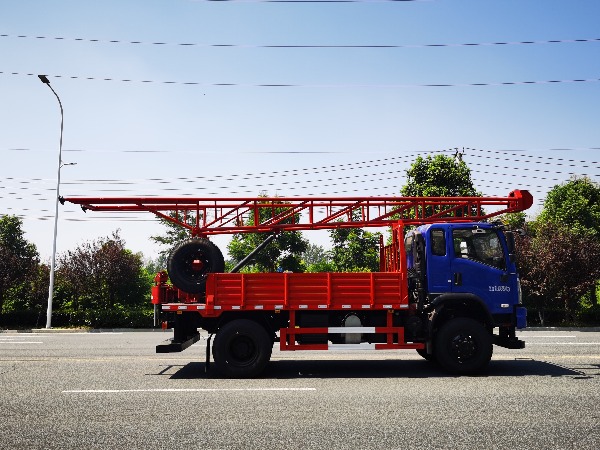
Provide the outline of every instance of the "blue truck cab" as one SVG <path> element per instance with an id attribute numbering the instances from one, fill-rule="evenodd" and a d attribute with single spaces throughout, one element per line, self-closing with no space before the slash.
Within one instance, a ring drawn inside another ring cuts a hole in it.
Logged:
<path id="1" fill-rule="evenodd" d="M 503 230 L 503 225 L 488 223 L 469 223 L 453 222 L 422 225 L 408 232 L 404 240 L 410 301 L 426 325 L 427 352 L 422 356 L 439 359 L 448 354 L 453 355 L 453 363 L 460 368 L 461 355 L 484 353 L 478 360 L 480 364 L 486 365 L 490 358 L 492 344 L 513 349 L 524 348 L 524 342 L 516 338 L 515 331 L 526 327 L 526 310 L 522 305 L 520 284 L 516 264 L 514 239 L 512 232 Z M 481 335 L 481 343 L 475 337 L 476 333 Z"/>

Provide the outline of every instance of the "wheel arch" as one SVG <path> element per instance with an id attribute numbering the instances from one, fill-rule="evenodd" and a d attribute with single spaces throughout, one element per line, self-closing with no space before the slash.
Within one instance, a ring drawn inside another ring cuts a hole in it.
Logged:
<path id="1" fill-rule="evenodd" d="M 453 318 L 460 317 L 470 318 L 480 322 L 491 332 L 494 326 L 494 321 L 492 316 L 484 301 L 479 297 L 473 294 L 443 294 L 437 297 L 430 303 L 429 307 L 432 311 L 429 324 L 430 337 L 436 330 L 442 327 L 445 323 Z"/>
<path id="2" fill-rule="evenodd" d="M 224 312 L 217 320 L 213 319 L 211 323 L 210 330 L 206 329 L 211 333 L 215 333 L 230 322 L 240 319 L 250 320 L 262 326 L 267 331 L 274 341 L 277 333 L 281 327 L 280 320 L 287 320 L 287 318 L 277 316 L 273 314 L 269 314 L 265 312 L 255 311 L 249 311 L 245 312 L 239 311 L 234 312 Z"/>

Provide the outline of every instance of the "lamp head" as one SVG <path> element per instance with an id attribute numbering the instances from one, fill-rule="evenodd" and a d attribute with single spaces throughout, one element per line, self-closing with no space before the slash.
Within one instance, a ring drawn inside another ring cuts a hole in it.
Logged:
<path id="1" fill-rule="evenodd" d="M 38 75 L 38 78 L 45 84 L 50 84 L 50 82 L 47 77 L 46 75 Z"/>

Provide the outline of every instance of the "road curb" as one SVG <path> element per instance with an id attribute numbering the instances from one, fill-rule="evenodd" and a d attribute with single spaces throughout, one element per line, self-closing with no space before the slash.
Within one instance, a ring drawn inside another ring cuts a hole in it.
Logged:
<path id="1" fill-rule="evenodd" d="M 159 328 L 104 328 L 100 329 L 84 328 L 43 328 L 39 329 L 0 329 L 0 333 L 112 333 L 135 332 L 148 332 L 165 333 L 166 331 Z M 530 327 L 518 331 L 522 332 L 543 331 L 594 332 L 600 332 L 600 327 Z"/>
<path id="2" fill-rule="evenodd" d="M 41 329 L 0 329 L 0 333 L 39 333 L 43 334 L 48 333 L 48 334 L 55 333 L 59 334 L 64 333 L 64 334 L 73 333 L 111 333 L 134 332 L 164 332 L 164 330 L 151 328 L 149 329 L 125 328 L 103 329 L 77 328 L 43 328 Z"/>

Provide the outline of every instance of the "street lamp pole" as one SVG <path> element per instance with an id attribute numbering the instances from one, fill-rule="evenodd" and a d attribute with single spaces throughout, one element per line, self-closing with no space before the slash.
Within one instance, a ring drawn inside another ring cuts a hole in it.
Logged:
<path id="1" fill-rule="evenodd" d="M 60 181 L 62 162 L 63 127 L 64 119 L 63 108 L 61 100 L 50 84 L 50 82 L 45 75 L 38 75 L 39 79 L 50 88 L 57 99 L 59 104 L 61 116 L 60 135 L 57 176 L 56 197 L 54 223 L 52 255 L 50 269 L 50 275 L 48 295 L 47 317 L 46 328 L 51 328 L 52 309 L 54 286 L 55 273 L 56 253 L 57 234 L 60 191 Z"/>

